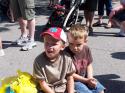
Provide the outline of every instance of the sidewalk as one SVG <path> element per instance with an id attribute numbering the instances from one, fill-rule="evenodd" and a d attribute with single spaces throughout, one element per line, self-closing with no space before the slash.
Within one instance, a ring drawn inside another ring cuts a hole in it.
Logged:
<path id="1" fill-rule="evenodd" d="M 93 63 L 94 69 L 94 76 L 107 88 L 107 92 L 105 93 L 125 93 L 125 38 L 118 37 L 114 37 L 114 36 L 118 31 L 119 33 L 119 29 L 114 28 L 108 29 L 103 28 L 105 27 L 94 27 L 94 34 L 93 36 L 89 36 L 88 40 L 88 44 L 92 50 L 93 59 L 94 59 Z M 20 33 L 19 25 L 16 23 L 8 23 L 7 21 L 0 23 L 0 36 L 2 37 L 4 50 L 6 54 L 5 56 L 1 57 L 0 58 L 0 79 L 4 77 L 11 76 L 15 75 L 17 70 L 19 69 L 27 72 L 32 73 L 33 64 L 34 58 L 43 51 L 44 51 L 43 46 L 43 42 L 41 42 L 40 36 L 39 36 L 42 30 L 42 29 L 47 21 L 47 17 L 49 16 L 51 11 L 49 11 L 44 7 L 37 7 L 36 19 L 36 32 L 35 39 L 37 43 L 37 47 L 29 51 L 20 51 L 20 47 L 11 45 L 11 42 L 14 41 L 19 37 Z M 94 22 L 96 22 L 98 17 L 96 11 Z M 104 23 L 107 23 L 108 19 L 104 19 Z"/>

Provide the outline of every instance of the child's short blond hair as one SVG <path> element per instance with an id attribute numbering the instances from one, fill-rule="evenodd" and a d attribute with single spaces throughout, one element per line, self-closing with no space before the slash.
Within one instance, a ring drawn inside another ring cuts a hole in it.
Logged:
<path id="1" fill-rule="evenodd" d="M 85 38 L 83 39 L 87 40 L 88 34 L 88 27 L 84 25 L 76 24 L 74 26 L 73 24 L 69 30 L 69 33 L 76 39 L 81 38 Z"/>

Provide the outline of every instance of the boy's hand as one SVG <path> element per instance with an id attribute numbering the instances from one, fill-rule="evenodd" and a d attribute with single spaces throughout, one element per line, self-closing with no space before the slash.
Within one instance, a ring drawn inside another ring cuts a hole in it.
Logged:
<path id="1" fill-rule="evenodd" d="M 98 81 L 94 78 L 92 78 L 88 80 L 88 83 L 87 83 L 90 88 L 96 88 L 97 82 Z"/>

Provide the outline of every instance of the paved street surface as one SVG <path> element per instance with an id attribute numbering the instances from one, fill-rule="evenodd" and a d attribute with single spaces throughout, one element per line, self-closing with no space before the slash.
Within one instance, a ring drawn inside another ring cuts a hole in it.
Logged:
<path id="1" fill-rule="evenodd" d="M 120 30 L 117 28 L 106 29 L 103 27 L 94 27 L 94 34 L 93 36 L 89 36 L 88 40 L 88 44 L 90 47 L 92 51 L 94 62 L 93 61 L 94 72 L 94 76 L 107 88 L 107 92 L 105 93 L 125 93 L 125 38 L 123 37 L 114 37 L 114 35 Z M 13 40 L 14 42 L 20 35 L 20 31 L 18 23 L 10 23 L 7 21 L 2 21 L 0 24 L 0 36 L 2 37 L 4 50 L 6 54 L 5 56 L 1 57 L 0 58 L 0 79 L 4 78 L 4 77 L 16 75 L 16 71 L 19 69 L 27 72 L 32 73 L 32 71 L 33 67 L 32 67 L 35 57 L 43 51 L 43 43 L 39 35 L 42 31 L 42 29 L 47 21 L 48 16 L 50 15 L 51 11 L 48 11 L 45 7 L 41 6 L 43 7 L 38 6 L 36 9 L 36 30 L 35 39 L 37 43 L 37 47 L 29 51 L 20 51 L 20 46 L 16 46 L 11 44 Z M 95 16 L 94 22 L 97 21 L 97 12 Z M 107 23 L 108 19 L 104 18 L 104 23 Z M 43 3 L 42 3 L 44 6 L 48 3 L 45 2 Z M 82 22 L 85 23 L 85 20 Z M 42 0 L 44 1 L 46 0 Z"/>

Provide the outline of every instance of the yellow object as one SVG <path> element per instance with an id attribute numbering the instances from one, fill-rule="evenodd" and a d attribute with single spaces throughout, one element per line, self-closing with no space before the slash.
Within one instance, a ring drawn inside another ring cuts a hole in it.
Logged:
<path id="1" fill-rule="evenodd" d="M 30 75 L 30 74 L 26 72 L 22 72 L 19 70 L 17 71 L 18 75 L 17 76 L 6 78 L 3 80 L 2 81 L 2 86 L 0 88 L 0 93 L 7 93 L 5 91 L 7 86 L 9 86 L 13 89 L 15 93 L 37 93 L 36 84 L 33 79 L 32 75 Z"/>

